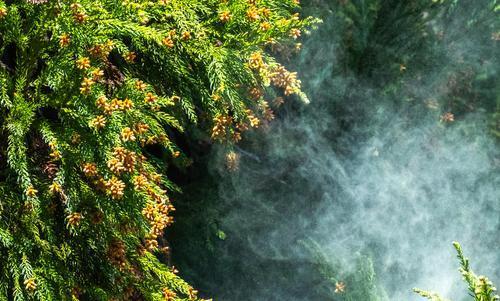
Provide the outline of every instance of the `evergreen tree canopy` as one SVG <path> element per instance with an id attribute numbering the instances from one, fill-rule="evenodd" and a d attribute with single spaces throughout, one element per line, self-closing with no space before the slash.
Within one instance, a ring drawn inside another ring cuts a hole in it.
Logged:
<path id="1" fill-rule="evenodd" d="M 132 0 L 119 1 L 99 0 L 78 2 L 47 0 L 0 1 L 0 217 L 0 300 L 197 300 L 197 292 L 176 275 L 176 269 L 163 263 L 154 256 L 169 249 L 162 237 L 165 228 L 171 224 L 173 207 L 168 193 L 179 188 L 164 176 L 168 166 L 189 164 L 189 159 L 175 143 L 175 137 L 189 126 L 207 132 L 212 140 L 232 144 L 241 139 L 241 133 L 272 117 L 270 106 L 262 97 L 265 91 L 298 96 L 306 101 L 295 73 L 288 71 L 274 59 L 273 53 L 297 50 L 296 39 L 316 20 L 299 18 L 297 0 L 164 0 L 154 1 Z"/>

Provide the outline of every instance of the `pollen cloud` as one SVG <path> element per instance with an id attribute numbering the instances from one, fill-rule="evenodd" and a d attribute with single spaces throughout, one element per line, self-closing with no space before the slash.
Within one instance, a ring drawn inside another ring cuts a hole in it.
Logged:
<path id="1" fill-rule="evenodd" d="M 500 155 L 497 141 L 491 133 L 491 115 L 494 105 L 476 99 L 479 95 L 465 92 L 468 79 L 483 71 L 497 85 L 498 60 L 488 41 L 490 34 L 461 30 L 458 25 L 464 23 L 476 11 L 464 9 L 449 23 L 437 21 L 429 22 L 430 32 L 442 40 L 424 51 L 416 45 L 407 61 L 389 61 L 366 76 L 340 66 L 345 54 L 341 46 L 344 42 L 337 14 L 324 8 L 324 24 L 305 41 L 303 52 L 294 68 L 298 70 L 311 103 L 305 106 L 292 101 L 284 106 L 275 122 L 237 149 L 238 170 L 229 171 L 214 167 L 214 175 L 223 176 L 218 196 L 225 209 L 221 228 L 228 234 L 227 243 L 235 248 L 241 264 L 237 264 L 247 276 L 232 276 L 225 283 L 235 288 L 221 298 L 228 301 L 237 296 L 237 300 L 323 300 L 308 291 L 325 289 L 332 300 L 345 300 L 341 291 L 355 290 L 344 276 L 358 271 L 357 260 L 365 256 L 373 261 L 375 294 L 363 300 L 422 300 L 410 290 L 417 287 L 438 291 L 451 300 L 462 300 L 468 294 L 462 282 L 451 241 L 459 241 L 471 259 L 473 270 L 489 276 L 494 283 L 500 283 L 500 202 Z M 462 111 L 444 102 L 460 92 L 469 103 L 467 109 Z M 391 78 L 385 68 L 402 73 L 396 96 L 392 94 Z M 222 148 L 215 151 L 214 166 L 220 166 L 226 152 Z M 321 255 L 321 264 L 317 267 L 309 247 L 312 243 Z M 259 275 L 258 270 L 267 271 L 264 265 L 273 266 L 272 277 Z M 229 263 L 235 254 L 229 247 L 225 254 Z M 400 44 L 412 39 L 401 32 Z M 411 51 L 402 47 L 396 51 Z"/>

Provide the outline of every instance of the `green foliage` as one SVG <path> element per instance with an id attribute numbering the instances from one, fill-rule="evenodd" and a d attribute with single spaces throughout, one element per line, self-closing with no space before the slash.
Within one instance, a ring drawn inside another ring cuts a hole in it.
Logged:
<path id="1" fill-rule="evenodd" d="M 461 246 L 458 242 L 454 242 L 453 245 L 457 252 L 457 256 L 460 262 L 460 272 L 462 276 L 468 287 L 470 294 L 474 301 L 495 301 L 500 300 L 500 296 L 496 294 L 496 289 L 488 278 L 484 276 L 477 276 L 470 268 L 469 263 L 469 259 L 464 256 Z M 413 289 L 416 293 L 432 301 L 448 301 L 436 293 L 424 291 L 419 289 Z"/>
<path id="2" fill-rule="evenodd" d="M 311 40 L 310 57 L 322 54 L 323 61 L 317 66 L 323 66 L 333 63 L 332 74 L 325 74 L 324 85 L 337 86 L 340 78 L 354 81 L 338 88 L 347 90 L 335 100 L 328 96 L 330 90 L 326 87 L 308 94 L 315 99 L 325 97 L 338 102 L 337 108 L 350 113 L 359 107 L 343 99 L 366 97 L 353 91 L 360 84 L 373 88 L 374 99 L 401 111 L 409 111 L 409 116 L 417 116 L 424 112 L 434 112 L 438 121 L 445 113 L 452 113 L 456 120 L 469 113 L 485 111 L 489 113 L 493 131 L 498 132 L 498 77 L 497 72 L 500 54 L 498 44 L 500 28 L 498 5 L 496 0 L 462 1 L 438 1 L 416 0 L 412 1 L 350 0 L 333 1 L 308 1 L 304 5 L 308 13 L 320 16 L 326 21 L 313 38 L 328 43 L 329 47 L 319 47 Z M 304 78 L 318 74 L 314 64 L 305 74 Z M 360 119 L 365 119 L 361 112 L 356 112 Z M 364 98 L 361 103 L 367 104 Z"/>
<path id="3" fill-rule="evenodd" d="M 272 84 L 278 88 L 274 93 L 294 94 L 303 97 L 298 79 L 275 61 L 273 48 L 295 48 L 295 40 L 305 28 L 316 21 L 310 18 L 302 20 L 295 14 L 299 7 L 295 1 L 243 1 L 188 0 L 134 1 L 83 0 L 79 2 L 34 0 L 0 1 L 0 300 L 198 300 L 194 289 L 176 275 L 175 268 L 163 264 L 154 256 L 168 249 L 162 239 L 165 228 L 172 223 L 171 213 L 174 209 L 166 191 L 177 191 L 177 186 L 163 175 L 169 166 L 185 167 L 190 161 L 174 140 L 188 128 L 196 128 L 214 139 L 231 145 L 239 139 L 240 132 L 259 123 L 270 109 L 261 96 L 250 98 L 250 90 L 271 91 Z"/>
<path id="4" fill-rule="evenodd" d="M 311 240 L 302 242 L 310 251 L 313 259 L 318 269 L 319 274 L 327 280 L 327 285 L 330 291 L 330 296 L 333 296 L 333 300 L 346 301 L 366 300 L 367 301 L 382 301 L 388 299 L 383 289 L 379 288 L 377 284 L 377 280 L 372 261 L 370 257 L 358 254 L 354 268 L 349 268 L 343 264 L 340 260 L 335 260 L 326 256 L 317 242 Z"/>
<path id="5" fill-rule="evenodd" d="M 425 298 L 426 298 L 432 301 L 449 301 L 449 300 L 442 298 L 439 294 L 432 292 L 425 291 L 418 289 L 414 289 L 414 292 Z"/>

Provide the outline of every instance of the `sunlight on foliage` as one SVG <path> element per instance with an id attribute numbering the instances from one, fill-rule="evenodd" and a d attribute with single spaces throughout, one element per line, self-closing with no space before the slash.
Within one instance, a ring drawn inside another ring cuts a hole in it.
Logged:
<path id="1" fill-rule="evenodd" d="M 264 99 L 265 95 L 296 95 L 306 101 L 296 74 L 287 70 L 274 59 L 275 54 L 286 49 L 297 49 L 296 40 L 317 20 L 300 18 L 298 1 L 257 1 L 172 0 L 78 1 L 17 0 L 0 2 L 0 196 L 0 300 L 198 300 L 197 291 L 176 275 L 177 270 L 162 263 L 155 255 L 168 256 L 168 246 L 163 237 L 165 229 L 174 221 L 171 214 L 174 209 L 168 193 L 179 189 L 165 175 L 168 165 L 185 166 L 191 162 L 174 139 L 194 125 L 217 141 L 231 145 L 239 141 L 244 131 L 257 127 L 261 120 L 268 118 L 271 110 Z"/>

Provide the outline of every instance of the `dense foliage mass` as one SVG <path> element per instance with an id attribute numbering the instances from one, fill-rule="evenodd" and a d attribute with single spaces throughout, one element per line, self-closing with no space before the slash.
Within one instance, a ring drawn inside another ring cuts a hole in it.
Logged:
<path id="1" fill-rule="evenodd" d="M 155 255 L 168 252 L 168 242 L 162 238 L 165 228 L 171 224 L 174 209 L 168 194 L 178 188 L 164 176 L 168 167 L 188 165 L 190 161 L 174 140 L 188 127 L 206 132 L 208 138 L 231 145 L 240 140 L 243 132 L 273 117 L 271 106 L 262 97 L 265 91 L 275 95 L 296 95 L 306 101 L 295 73 L 289 72 L 270 55 L 274 51 L 297 51 L 296 40 L 313 19 L 302 20 L 297 13 L 298 0 L 230 0 L 90 1 L 14 0 L 0 3 L 0 300 L 196 300 L 198 292 L 176 275 L 176 269 L 161 262 Z"/>

